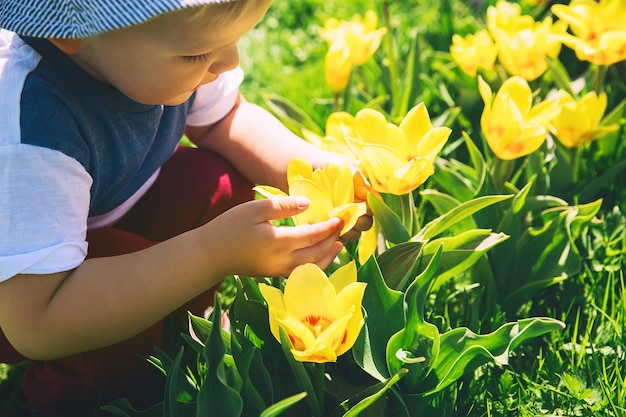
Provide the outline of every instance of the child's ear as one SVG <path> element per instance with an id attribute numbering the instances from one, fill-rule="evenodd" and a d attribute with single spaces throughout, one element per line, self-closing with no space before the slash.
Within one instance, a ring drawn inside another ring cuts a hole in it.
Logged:
<path id="1" fill-rule="evenodd" d="M 80 51 L 84 46 L 84 41 L 80 39 L 62 39 L 52 38 L 54 39 L 49 39 L 54 45 L 62 51 L 67 54 L 74 54 Z"/>

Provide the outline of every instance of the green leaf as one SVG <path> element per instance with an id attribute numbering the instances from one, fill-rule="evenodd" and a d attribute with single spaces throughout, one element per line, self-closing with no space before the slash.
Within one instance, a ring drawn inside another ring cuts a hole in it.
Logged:
<path id="1" fill-rule="evenodd" d="M 382 275 L 387 286 L 393 289 L 403 291 L 419 272 L 419 265 L 418 260 L 421 255 L 423 244 L 420 242 L 403 242 L 385 251 L 376 258 Z"/>
<path id="2" fill-rule="evenodd" d="M 477 184 L 479 190 L 482 189 L 488 176 L 488 167 L 483 155 L 469 135 L 464 131 L 462 133 L 469 155 L 472 165 L 476 172 Z M 486 194 L 492 194 L 492 191 L 488 190 Z"/>
<path id="3" fill-rule="evenodd" d="M 367 283 L 363 299 L 363 308 L 365 312 L 365 324 L 352 350 L 353 356 L 357 364 L 369 374 L 380 381 L 386 380 L 390 375 L 387 368 L 386 357 L 386 347 L 388 339 L 404 326 L 404 316 L 402 303 L 403 293 L 390 289 L 386 284 L 375 258 L 371 256 L 366 263 L 361 266 L 358 271 L 358 281 Z"/>
<path id="4" fill-rule="evenodd" d="M 182 389 L 179 384 L 180 380 L 179 375 L 181 371 L 180 368 L 181 361 L 183 356 L 184 349 L 182 346 L 170 367 L 167 373 L 168 375 L 165 386 L 165 396 L 163 408 L 165 417 L 181 417 L 182 415 L 181 411 L 178 405 L 178 401 L 179 395 Z"/>
<path id="5" fill-rule="evenodd" d="M 489 178 L 487 165 L 482 154 L 471 139 L 466 132 L 462 132 L 462 137 L 468 151 L 471 165 L 467 165 L 450 157 L 446 158 L 436 158 L 437 169 L 433 177 L 439 189 L 444 191 L 459 201 L 468 201 L 479 195 L 490 195 L 496 193 L 491 189 L 487 179 Z"/>
<path id="6" fill-rule="evenodd" d="M 238 332 L 234 332 L 233 337 L 239 342 L 233 345 L 233 356 L 239 373 L 243 381 L 243 386 L 241 392 L 244 402 L 247 414 L 257 415 L 273 402 L 272 380 L 271 375 L 263 363 L 260 351 L 245 337 Z"/>
<path id="7" fill-rule="evenodd" d="M 259 417 L 273 417 L 278 415 L 298 402 L 305 398 L 307 394 L 306 392 L 302 392 L 286 398 L 276 403 L 269 407 L 260 414 Z"/>
<path id="8" fill-rule="evenodd" d="M 127 399 L 123 398 L 121 399 L 117 399 L 106 405 L 100 407 L 101 410 L 122 417 L 163 417 L 163 403 L 159 403 L 152 406 L 145 410 L 138 410 L 133 407 Z M 192 413 L 195 409 L 195 403 L 189 403 L 187 404 L 181 404 L 181 408 L 184 413 Z"/>
<path id="9" fill-rule="evenodd" d="M 242 383 L 240 394 L 243 401 L 246 414 L 259 415 L 267 406 L 267 404 L 271 404 L 271 390 L 269 394 L 270 401 L 267 403 L 257 388 L 263 390 L 272 387 L 271 378 L 265 369 L 267 377 L 262 381 L 270 384 L 265 386 L 260 380 L 258 385 L 253 381 L 249 372 L 252 363 L 256 356 L 260 360 L 260 353 L 254 349 L 244 351 L 236 360 L 237 371 L 241 377 Z"/>
<path id="10" fill-rule="evenodd" d="M 407 113 L 412 103 L 415 103 L 417 97 L 420 89 L 419 76 L 421 72 L 421 55 L 419 51 L 419 32 L 417 29 L 413 29 L 409 36 L 411 41 L 407 61 L 407 69 L 403 72 L 407 75 L 400 106 L 393 114 L 402 115 Z"/>
<path id="11" fill-rule="evenodd" d="M 622 160 L 612 166 L 608 167 L 600 174 L 585 182 L 584 186 L 578 192 L 579 201 L 588 201 L 594 199 L 600 198 L 609 186 L 614 183 L 615 179 L 623 175 L 626 170 L 626 160 Z"/>
<path id="12" fill-rule="evenodd" d="M 207 366 L 206 376 L 204 381 L 198 394 L 198 403 L 196 416 L 201 417 L 236 417 L 240 416 L 243 409 L 243 402 L 238 392 L 228 385 L 227 370 L 224 363 L 224 357 L 226 350 L 222 336 L 221 326 L 215 324 L 212 328 L 206 343 L 204 354 Z M 216 296 L 214 300 L 214 308 L 211 314 L 210 319 L 212 323 L 221 323 L 221 316 L 222 312 L 219 297 Z"/>
<path id="13" fill-rule="evenodd" d="M 320 128 L 307 113 L 302 110 L 295 104 L 286 98 L 273 94 L 264 94 L 263 98 L 268 107 L 276 116 L 280 120 L 293 132 L 298 135 L 300 135 L 303 128 L 311 131 L 319 135 L 324 136 L 324 132 Z"/>
<path id="14" fill-rule="evenodd" d="M 197 354 L 201 355 L 203 354 L 204 344 L 201 343 L 188 334 L 182 333 L 181 336 L 185 341 Z"/>
<path id="15" fill-rule="evenodd" d="M 624 117 L 626 117 L 626 97 L 610 111 L 602 120 L 600 124 L 602 126 L 617 124 L 621 124 L 622 125 L 621 129 L 611 133 L 597 140 L 598 145 L 602 153 L 606 155 L 612 155 L 618 152 L 618 147 L 622 144 L 624 132 Z"/>
<path id="16" fill-rule="evenodd" d="M 426 224 L 422 229 L 412 240 L 417 241 L 425 241 L 447 230 L 458 222 L 463 220 L 480 210 L 491 205 L 510 199 L 514 195 L 495 195 L 491 196 L 478 197 L 463 203 L 444 214 Z"/>
<path id="17" fill-rule="evenodd" d="M 572 81 L 567 71 L 559 59 L 553 59 L 547 56 L 545 59 L 548 65 L 549 70 L 553 76 L 555 82 L 558 87 L 564 90 L 573 97 L 577 97 L 577 95 L 572 89 Z"/>
<path id="18" fill-rule="evenodd" d="M 246 336 L 256 347 L 261 349 L 263 355 L 269 367 L 269 362 L 279 363 L 284 361 L 282 348 L 271 333 L 269 325 L 269 314 L 263 298 L 258 288 L 258 284 L 256 280 L 251 278 L 240 278 L 237 282 L 238 287 L 235 299 L 230 309 L 231 326 Z"/>
<path id="19" fill-rule="evenodd" d="M 439 354 L 439 332 L 436 326 L 425 321 L 424 312 L 426 298 L 436 277 L 436 273 L 442 251 L 440 246 L 423 272 L 417 276 L 407 289 L 403 300 L 404 320 L 403 328 L 391 337 L 387 345 L 386 351 L 387 363 L 391 374 L 396 373 L 402 368 L 407 368 L 410 372 L 404 382 L 408 391 L 412 392 L 418 385 L 422 378 L 423 371 L 427 371 Z"/>
<path id="20" fill-rule="evenodd" d="M 355 399 L 346 400 L 340 405 L 349 409 L 347 412 L 343 414 L 343 417 L 355 417 L 365 410 L 378 400 L 395 384 L 408 372 L 406 369 L 402 369 L 386 380 L 376 384 L 374 386 L 370 387 L 364 391 L 367 396 L 361 400 L 363 393 L 357 396 L 359 402 L 353 406 L 349 406 L 349 403 Z M 374 392 L 371 395 L 370 392 Z"/>
<path id="21" fill-rule="evenodd" d="M 490 230 L 486 229 L 474 229 L 462 232 L 454 236 L 435 239 L 427 243 L 424 247 L 421 259 L 422 264 L 430 261 L 434 253 L 442 246 L 443 250 L 439 264 L 439 272 L 433 288 L 437 288 L 450 279 L 458 275 L 472 267 L 483 255 L 495 246 L 508 239 L 510 237 L 503 233 L 494 233 Z"/>
<path id="22" fill-rule="evenodd" d="M 440 216 L 449 212 L 462 204 L 463 203 L 450 195 L 442 193 L 437 190 L 431 189 L 427 189 L 420 192 L 420 194 L 424 201 L 430 203 L 435 209 Z M 454 234 L 476 228 L 476 223 L 473 218 L 469 216 L 457 222 L 450 227 L 449 233 Z"/>
<path id="23" fill-rule="evenodd" d="M 313 385 L 309 376 L 307 373 L 303 363 L 296 360 L 291 352 L 292 346 L 288 336 L 282 327 L 279 328 L 281 342 L 280 343 L 286 359 L 295 381 L 298 390 L 306 392 L 307 396 L 307 403 L 311 411 L 311 415 L 318 415 L 319 411 L 319 404 Z"/>
<path id="24" fill-rule="evenodd" d="M 377 196 L 372 193 L 369 193 L 367 199 L 368 204 L 372 212 L 374 217 L 380 226 L 386 239 L 393 243 L 400 243 L 408 241 L 410 238 L 409 232 L 407 231 L 398 215 L 394 212 Z"/>
<path id="25" fill-rule="evenodd" d="M 488 362 L 492 361 L 500 365 L 507 365 L 510 352 L 523 342 L 550 332 L 565 329 L 565 324 L 557 320 L 549 318 L 529 318 L 505 324 L 492 333 L 484 335 L 478 335 L 466 328 L 457 328 L 441 335 L 439 355 L 432 367 L 432 371 L 425 380 L 421 387 L 421 394 L 425 396 L 434 394 L 461 378 L 465 373 L 471 371 Z"/>
<path id="26" fill-rule="evenodd" d="M 213 328 L 213 323 L 210 321 L 202 317 L 196 316 L 188 312 L 191 337 L 196 339 L 196 341 L 205 345 L 208 338 Z M 230 333 L 223 329 L 219 326 L 222 332 L 222 337 L 227 348 L 227 352 L 230 353 L 230 348 L 229 350 L 231 336 Z M 219 322 L 221 323 L 221 318 L 219 318 Z"/>
<path id="27" fill-rule="evenodd" d="M 542 289 L 560 282 L 564 279 L 579 273 L 582 265 L 582 258 L 576 246 L 576 241 L 586 227 L 591 223 L 601 204 L 601 200 L 583 205 L 553 207 L 539 212 L 539 227 L 529 227 L 521 232 L 515 241 L 515 245 L 508 249 L 513 251 L 515 257 L 506 264 L 501 264 L 502 260 L 496 258 L 497 272 L 498 276 L 507 277 L 499 283 L 505 296 L 502 301 L 506 311 L 513 314 L 522 303 Z M 504 249 L 506 245 L 502 245 L 498 249 Z M 528 263 L 529 258 L 534 261 Z"/>
<path id="28" fill-rule="evenodd" d="M 177 366 L 175 366 L 175 361 L 167 355 L 167 353 L 158 347 L 155 347 L 155 356 L 147 358 L 149 362 L 150 362 L 159 369 L 166 375 L 166 383 L 171 385 L 176 393 L 176 399 L 184 402 L 188 402 L 195 398 L 196 392 L 196 387 L 194 382 L 190 380 L 189 376 L 183 372 L 183 362 L 184 354 L 180 359 Z M 179 352 L 179 356 L 183 353 Z"/>
<path id="29" fill-rule="evenodd" d="M 435 173 L 432 177 L 436 184 L 438 189 L 442 190 L 449 194 L 457 201 L 467 201 L 471 199 L 476 195 L 477 187 L 473 177 L 475 173 L 470 167 L 452 159 L 437 158 L 436 163 L 437 168 Z"/>

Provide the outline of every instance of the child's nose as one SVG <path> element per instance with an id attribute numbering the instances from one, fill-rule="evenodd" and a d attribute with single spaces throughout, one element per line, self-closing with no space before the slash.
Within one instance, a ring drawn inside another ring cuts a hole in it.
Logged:
<path id="1" fill-rule="evenodd" d="M 240 64 L 239 55 L 237 45 L 232 46 L 227 48 L 222 49 L 219 54 L 216 60 L 210 65 L 209 70 L 210 74 L 218 75 L 224 72 L 231 70 L 235 68 Z"/>

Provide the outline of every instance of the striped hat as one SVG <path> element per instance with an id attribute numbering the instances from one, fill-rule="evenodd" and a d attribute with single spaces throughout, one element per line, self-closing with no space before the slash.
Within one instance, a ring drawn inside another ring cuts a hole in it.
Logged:
<path id="1" fill-rule="evenodd" d="M 164 13 L 189 7 L 211 4 L 228 3 L 238 0 L 0 0 L 0 28 L 6 29 L 27 36 L 51 38 L 85 38 L 116 29 L 137 24 Z"/>

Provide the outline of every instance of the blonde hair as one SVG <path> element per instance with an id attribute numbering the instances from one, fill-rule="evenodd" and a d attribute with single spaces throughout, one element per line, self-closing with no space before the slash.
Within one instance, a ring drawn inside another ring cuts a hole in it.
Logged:
<path id="1" fill-rule="evenodd" d="M 183 24 L 190 25 L 199 22 L 205 23 L 211 19 L 232 19 L 232 21 L 236 21 L 250 9 L 261 5 L 265 5 L 271 2 L 271 0 L 237 0 L 226 2 L 193 6 L 168 12 L 154 16 L 150 19 L 138 24 L 103 33 L 99 36 L 110 37 L 122 34 L 127 30 L 133 30 L 139 28 L 158 31 Z"/>
<path id="2" fill-rule="evenodd" d="M 190 24 L 199 21 L 206 21 L 211 18 L 228 19 L 236 20 L 251 8 L 271 2 L 271 0 L 236 0 L 222 3 L 216 3 L 190 7 L 174 11 L 156 16 L 148 22 L 155 22 L 162 23 L 169 20 L 174 17 L 178 18 L 176 21 L 178 25 L 182 21 Z"/>

